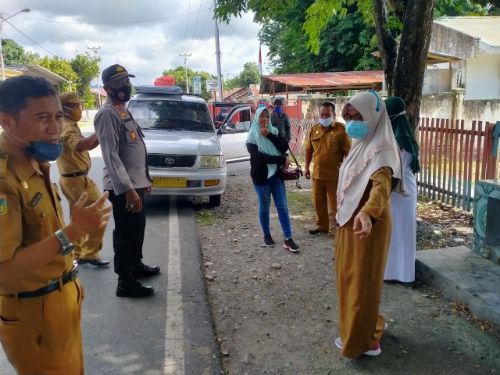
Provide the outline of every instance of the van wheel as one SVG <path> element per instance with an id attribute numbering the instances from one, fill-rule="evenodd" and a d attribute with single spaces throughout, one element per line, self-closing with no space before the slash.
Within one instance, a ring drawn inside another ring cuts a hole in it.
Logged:
<path id="1" fill-rule="evenodd" d="M 209 196 L 209 206 L 212 207 L 216 207 L 220 206 L 221 202 L 221 195 L 213 195 Z"/>

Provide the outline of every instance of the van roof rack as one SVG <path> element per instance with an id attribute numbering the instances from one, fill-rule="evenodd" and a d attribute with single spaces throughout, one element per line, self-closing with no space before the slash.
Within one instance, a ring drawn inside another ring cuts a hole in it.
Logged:
<path id="1" fill-rule="evenodd" d="M 134 86 L 136 93 L 145 94 L 161 94 L 180 95 L 184 94 L 182 88 L 178 86 Z"/>

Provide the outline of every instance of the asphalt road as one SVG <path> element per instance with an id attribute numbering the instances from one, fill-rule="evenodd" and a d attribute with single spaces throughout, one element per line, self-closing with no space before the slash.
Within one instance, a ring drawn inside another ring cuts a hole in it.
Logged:
<path id="1" fill-rule="evenodd" d="M 213 338 L 212 324 L 206 301 L 206 295 L 200 272 L 201 264 L 199 238 L 191 199 L 177 198 L 163 197 L 149 197 L 146 203 L 147 217 L 145 242 L 143 250 L 145 264 L 159 264 L 162 270 L 160 275 L 144 282 L 154 286 L 156 293 L 152 298 L 135 300 L 115 297 L 115 291 L 117 278 L 112 269 L 97 269 L 87 265 L 80 267 L 80 277 L 85 286 L 86 296 L 83 307 L 82 322 L 86 374 L 94 375 L 115 374 L 139 374 L 143 375 L 164 374 L 214 374 L 219 372 L 220 364 Z M 102 160 L 99 148 L 91 153 L 93 161 L 91 178 L 102 187 Z M 115 224 L 111 220 L 106 231 L 101 256 L 112 260 L 112 230 Z M 248 173 L 249 162 L 228 165 L 228 175 Z M 16 374 L 0 349 L 0 375 L 12 375 Z M 51 173 L 53 181 L 58 181 L 57 167 L 54 162 Z M 65 217 L 69 218 L 67 205 L 63 197 Z"/>

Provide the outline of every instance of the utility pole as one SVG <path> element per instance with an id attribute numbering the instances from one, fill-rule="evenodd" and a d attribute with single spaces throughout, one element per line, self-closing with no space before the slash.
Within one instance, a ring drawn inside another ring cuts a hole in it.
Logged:
<path id="1" fill-rule="evenodd" d="M 102 103 L 101 104 L 101 99 L 99 81 L 100 78 L 98 74 L 97 81 L 97 100 L 98 108 L 100 108 Z M 94 55 L 97 59 L 98 55 L 98 51 L 99 51 L 101 47 L 99 46 L 95 47 L 97 46 L 90 47 L 90 46 L 86 48 L 94 52 Z"/>
<path id="2" fill-rule="evenodd" d="M 186 90 L 188 94 L 189 92 L 189 81 L 188 77 L 187 62 L 187 58 L 191 56 L 191 53 L 186 53 L 184 54 L 179 54 L 179 56 L 184 57 L 184 61 L 186 77 Z"/>
<path id="3" fill-rule="evenodd" d="M 220 63 L 221 56 L 219 40 L 219 30 L 217 20 L 218 19 L 214 18 L 215 22 L 215 36 L 216 50 L 217 72 L 218 86 L 218 90 L 221 103 L 223 100 L 222 80 L 221 73 L 221 61 Z M 217 5 L 217 0 L 214 0 L 214 11 Z"/>
<path id="4" fill-rule="evenodd" d="M 3 22 L 8 20 L 13 17 L 21 13 L 25 13 L 30 12 L 30 8 L 25 8 L 9 16 L 5 17 L 0 12 L 0 57 L 1 75 L 2 81 L 5 81 L 5 71 L 3 55 L 2 42 L 2 32 Z"/>

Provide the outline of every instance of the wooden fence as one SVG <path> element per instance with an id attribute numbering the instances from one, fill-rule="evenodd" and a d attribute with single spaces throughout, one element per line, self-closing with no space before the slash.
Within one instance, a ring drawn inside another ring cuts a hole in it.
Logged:
<path id="1" fill-rule="evenodd" d="M 417 134 L 420 147 L 420 157 L 421 171 L 417 174 L 418 192 L 432 199 L 471 211 L 472 207 L 474 186 L 478 180 L 498 178 L 499 169 L 496 155 L 492 155 L 493 143 L 493 132 L 495 125 L 487 122 L 473 121 L 471 129 L 465 129 L 463 120 L 452 121 L 448 119 L 421 118 Z"/>
<path id="2" fill-rule="evenodd" d="M 492 155 L 494 124 L 486 122 L 474 121 L 471 129 L 466 129 L 463 119 L 452 122 L 450 119 L 422 118 L 419 125 L 417 136 L 420 148 L 420 157 L 421 171 L 417 174 L 418 190 L 419 194 L 468 211 L 472 210 L 473 195 L 475 184 L 478 180 L 499 178 L 500 169 L 497 157 Z M 311 127 L 318 122 L 318 118 L 301 119 L 291 117 L 292 138 L 290 144 L 291 148 L 297 156 L 303 156 L 303 139 Z"/>

